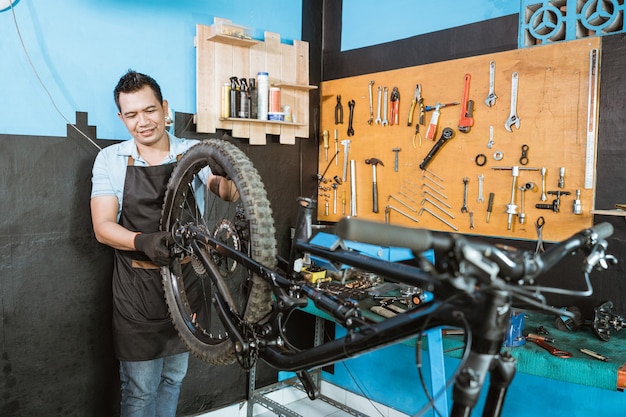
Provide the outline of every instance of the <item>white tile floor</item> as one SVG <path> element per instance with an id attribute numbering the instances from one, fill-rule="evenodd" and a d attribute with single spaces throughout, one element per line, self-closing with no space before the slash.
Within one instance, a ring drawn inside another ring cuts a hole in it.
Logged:
<path id="1" fill-rule="evenodd" d="M 291 411 L 305 417 L 349 417 L 354 415 L 340 409 L 320 399 L 311 401 L 302 390 L 292 387 L 285 387 L 265 395 L 267 398 L 287 407 Z M 407 415 L 382 404 L 372 402 L 368 399 L 340 388 L 332 384 L 322 381 L 321 394 L 337 402 L 345 405 L 359 412 L 361 416 L 376 417 L 408 417 Z M 197 416 L 195 417 L 247 417 L 247 403 L 243 402 Z M 253 411 L 253 417 L 272 417 L 278 415 L 259 404 L 254 404 Z"/>

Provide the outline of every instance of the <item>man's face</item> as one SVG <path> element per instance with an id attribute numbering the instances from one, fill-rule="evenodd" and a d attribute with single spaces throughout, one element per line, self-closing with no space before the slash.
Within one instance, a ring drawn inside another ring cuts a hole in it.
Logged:
<path id="1" fill-rule="evenodd" d="M 120 111 L 118 115 L 125 125 L 130 133 L 138 143 L 145 146 L 149 146 L 157 143 L 162 140 L 167 140 L 165 125 L 165 115 L 167 111 L 167 101 L 159 102 L 151 88 L 145 85 L 141 90 L 130 93 L 120 93 L 119 97 Z"/>

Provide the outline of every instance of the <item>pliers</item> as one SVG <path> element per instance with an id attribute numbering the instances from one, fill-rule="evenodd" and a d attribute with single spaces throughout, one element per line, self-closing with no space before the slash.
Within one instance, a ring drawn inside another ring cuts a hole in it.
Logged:
<path id="1" fill-rule="evenodd" d="M 394 86 L 392 90 L 390 98 L 391 106 L 391 118 L 390 125 L 399 124 L 399 108 L 400 94 L 398 88 Z"/>
<path id="2" fill-rule="evenodd" d="M 423 103 L 423 99 L 421 95 L 421 85 L 417 83 L 414 95 L 409 112 L 408 119 L 408 126 L 411 126 L 413 122 L 413 118 L 414 110 L 418 104 L 420 109 L 419 120 L 419 124 L 423 125 L 424 121 L 424 115 L 425 111 Z M 417 126 L 416 129 L 420 129 Z"/>

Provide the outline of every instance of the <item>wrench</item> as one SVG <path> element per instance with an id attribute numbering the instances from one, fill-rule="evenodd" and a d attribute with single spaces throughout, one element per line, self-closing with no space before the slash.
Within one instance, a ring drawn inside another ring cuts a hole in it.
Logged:
<path id="1" fill-rule="evenodd" d="M 461 212 L 464 213 L 468 213 L 469 211 L 467 204 L 468 188 L 469 179 L 470 178 L 466 177 L 463 179 L 464 189 L 463 205 L 461 208 Z"/>
<path id="2" fill-rule="evenodd" d="M 505 127 L 507 131 L 512 132 L 512 126 L 515 126 L 518 130 L 520 127 L 520 120 L 517 114 L 516 107 L 517 102 L 518 82 L 518 72 L 513 72 L 512 77 L 511 100 L 511 108 L 509 117 L 505 123 Z"/>
<path id="3" fill-rule="evenodd" d="M 464 79 L 465 80 L 462 106 L 460 120 L 458 126 L 458 130 L 464 133 L 469 133 L 470 130 L 474 123 L 473 114 L 473 107 L 474 103 L 473 100 L 469 100 L 469 94 L 471 75 L 469 74 L 465 74 Z"/>
<path id="4" fill-rule="evenodd" d="M 372 125 L 374 120 L 373 115 L 373 87 L 372 89 L 374 82 L 372 79 L 369 83 L 368 87 L 369 93 L 369 101 L 370 117 L 368 121 L 368 125 Z"/>
<path id="5" fill-rule="evenodd" d="M 495 65 L 496 65 L 494 60 L 490 61 L 490 72 L 489 91 L 488 95 L 484 103 L 488 106 L 486 107 L 491 107 L 495 105 L 496 99 L 497 97 L 495 93 Z"/>
<path id="6" fill-rule="evenodd" d="M 351 100 L 348 102 L 349 110 L 349 121 L 348 125 L 347 134 L 349 136 L 354 136 L 353 119 L 354 110 L 355 104 L 355 100 Z"/>
<path id="7" fill-rule="evenodd" d="M 377 109 L 377 117 L 375 121 L 375 124 L 381 124 L 381 107 L 382 91 L 382 87 L 380 86 L 378 86 L 377 91 L 378 102 Z"/>
<path id="8" fill-rule="evenodd" d="M 485 175 L 482 174 L 478 175 L 478 195 L 477 202 L 481 203 L 484 202 L 483 191 L 483 186 L 484 176 Z"/>
<path id="9" fill-rule="evenodd" d="M 494 130 L 493 126 L 490 126 L 490 130 L 489 139 L 487 146 L 489 149 L 493 149 L 492 148 L 495 143 L 493 137 L 494 139 Z"/>
<path id="10" fill-rule="evenodd" d="M 383 114 L 384 118 L 381 122 L 382 126 L 387 126 L 389 122 L 387 117 L 388 113 L 388 87 L 385 86 L 383 90 L 384 91 Z"/>

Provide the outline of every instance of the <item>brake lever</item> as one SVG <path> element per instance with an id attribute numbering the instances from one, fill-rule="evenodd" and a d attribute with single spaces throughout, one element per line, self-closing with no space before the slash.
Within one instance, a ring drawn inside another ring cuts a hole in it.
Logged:
<path id="1" fill-rule="evenodd" d="M 585 265 L 584 269 L 586 273 L 590 273 L 595 269 L 600 271 L 608 269 L 610 265 L 616 265 L 618 262 L 616 257 L 610 254 L 606 254 L 606 250 L 609 244 L 604 240 L 603 240 L 594 245 L 594 246 L 587 257 L 585 259 Z"/>

